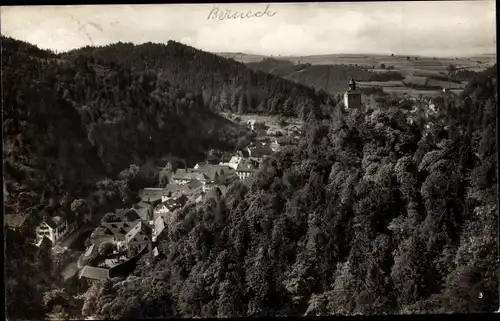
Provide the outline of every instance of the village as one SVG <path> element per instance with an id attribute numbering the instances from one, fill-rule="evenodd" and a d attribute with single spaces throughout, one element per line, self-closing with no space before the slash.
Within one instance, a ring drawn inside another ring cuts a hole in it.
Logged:
<path id="1" fill-rule="evenodd" d="M 80 221 L 72 211 L 65 211 L 52 216 L 46 216 L 35 229 L 34 245 L 41 246 L 46 243 L 54 249 L 65 248 L 83 231 L 92 232 L 84 244 L 85 251 L 75 266 L 71 275 L 80 270 L 79 277 L 91 280 L 101 280 L 129 273 L 143 254 L 149 253 L 156 257 L 159 253 L 157 245 L 166 229 L 176 219 L 176 213 L 186 205 L 199 204 L 212 197 L 224 196 L 230 184 L 237 180 L 245 181 L 251 177 L 260 169 L 265 158 L 287 146 L 296 145 L 302 135 L 301 122 L 293 119 L 273 119 L 265 116 L 251 115 L 236 115 L 224 114 L 225 117 L 246 127 L 250 138 L 234 152 L 226 151 L 212 151 L 204 162 L 197 163 L 191 168 L 169 162 L 159 170 L 159 181 L 157 187 L 147 187 L 139 190 L 135 204 L 127 209 L 119 209 L 107 214 L 99 221 L 93 220 L 91 212 L 85 212 Z M 362 93 L 357 89 L 355 80 L 351 80 L 343 101 L 346 109 L 362 107 Z M 27 216 L 17 215 L 11 217 L 6 215 L 6 222 L 9 228 L 22 229 Z M 413 101 L 411 110 L 406 110 L 407 121 L 412 122 L 420 110 Z M 429 100 L 429 107 L 425 108 L 425 116 L 429 117 L 431 113 L 437 113 Z"/>
<path id="2" fill-rule="evenodd" d="M 42 221 L 35 227 L 33 243 L 38 247 L 47 245 L 55 251 L 62 251 L 85 231 L 92 232 L 84 244 L 85 250 L 73 267 L 70 276 L 78 272 L 78 277 L 90 281 L 103 280 L 117 276 L 125 276 L 132 272 L 140 257 L 148 253 L 153 257 L 159 254 L 157 245 L 168 225 L 175 220 L 176 213 L 186 205 L 199 204 L 210 198 L 224 195 L 231 184 L 238 180 L 244 181 L 251 177 L 258 171 L 266 157 L 286 146 L 297 144 L 301 133 L 298 126 L 294 124 L 280 126 L 256 117 L 243 116 L 236 121 L 247 128 L 251 138 L 245 146 L 241 146 L 234 152 L 212 153 L 206 161 L 195 164 L 192 168 L 180 167 L 170 162 L 163 168 L 159 168 L 160 173 L 158 186 L 139 189 L 136 203 L 128 209 L 118 209 L 106 215 L 97 223 L 90 212 L 85 212 L 79 220 L 74 212 L 67 210 L 52 216 L 42 216 Z M 21 229 L 26 227 L 26 216 L 16 215 L 6 219 L 6 223 L 10 229 Z"/>
<path id="3" fill-rule="evenodd" d="M 300 135 L 295 126 L 288 132 L 292 139 L 279 139 L 275 137 L 275 132 L 270 132 L 264 122 L 251 119 L 242 121 L 249 129 L 253 135 L 253 139 L 248 146 L 239 150 L 234 155 L 223 154 L 216 158 L 212 157 L 204 162 L 198 163 L 192 168 L 175 168 L 170 161 L 161 171 L 159 187 L 144 188 L 139 191 L 137 203 L 127 210 L 120 209 L 103 217 L 100 226 L 93 231 L 87 243 L 88 247 L 78 263 L 80 271 L 79 278 L 85 278 L 89 280 L 101 280 L 120 275 L 124 276 L 131 272 L 139 258 L 146 253 L 150 254 L 151 258 L 159 255 L 157 245 L 168 225 L 175 220 L 177 211 L 189 204 L 197 204 L 212 197 L 224 195 L 230 185 L 237 180 L 246 180 L 255 174 L 261 166 L 264 159 L 284 146 L 296 144 Z"/>

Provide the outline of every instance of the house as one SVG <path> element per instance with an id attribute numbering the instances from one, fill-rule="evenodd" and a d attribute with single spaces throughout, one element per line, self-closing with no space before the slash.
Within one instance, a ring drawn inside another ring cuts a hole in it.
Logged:
<path id="1" fill-rule="evenodd" d="M 172 181 L 177 184 L 185 184 L 192 180 L 198 180 L 204 184 L 206 184 L 205 183 L 207 179 L 202 173 L 198 172 L 193 169 L 178 169 L 174 175 L 172 177 Z"/>
<path id="2" fill-rule="evenodd" d="M 141 201 L 137 203 L 132 207 L 137 208 L 147 208 L 151 207 L 151 204 L 145 202 L 141 200 Z"/>
<path id="3" fill-rule="evenodd" d="M 44 236 L 43 235 L 42 239 L 38 240 L 35 244 L 36 246 L 41 248 L 46 247 L 50 248 L 53 244 L 51 240 L 48 237 Z"/>
<path id="4" fill-rule="evenodd" d="M 108 229 L 105 227 L 97 227 L 92 233 L 89 239 L 92 245 L 96 245 L 97 246 L 102 243 L 113 243 L 114 239 L 113 233 Z"/>
<path id="5" fill-rule="evenodd" d="M 256 146 L 250 147 L 248 149 L 250 158 L 251 157 L 257 157 L 268 156 L 272 154 L 273 152 L 272 147 L 271 149 L 270 145 L 263 143 L 258 143 L 254 145 Z"/>
<path id="6" fill-rule="evenodd" d="M 190 186 L 189 183 L 181 185 L 177 184 L 167 184 L 167 185 L 163 190 L 161 201 L 161 204 L 169 199 L 175 199 L 183 195 L 184 195 L 188 194 L 190 190 Z M 199 184 L 203 184 L 200 181 Z"/>
<path id="7" fill-rule="evenodd" d="M 151 241 L 151 230 L 146 222 L 139 221 L 132 222 L 101 222 L 102 226 L 106 228 L 109 232 L 104 232 L 108 235 L 110 231 L 113 238 L 110 243 L 116 245 L 118 251 L 127 251 L 129 257 L 136 255 L 142 246 L 143 245 L 148 245 Z"/>
<path id="8" fill-rule="evenodd" d="M 225 195 L 227 191 L 228 187 L 223 185 L 218 185 L 216 186 L 205 193 L 205 200 L 206 200 L 212 197 L 215 198 L 217 198 L 219 192 L 221 196 L 222 195 Z"/>
<path id="9" fill-rule="evenodd" d="M 152 251 L 152 228 L 147 224 L 142 223 L 144 222 L 140 222 L 132 228 L 125 236 L 125 241 L 127 248 L 128 252 L 128 256 L 131 257 L 136 255 L 143 250 L 144 247 L 149 247 Z"/>
<path id="10" fill-rule="evenodd" d="M 187 200 L 187 196 L 186 198 L 185 196 L 178 199 L 170 199 L 162 203 L 155 207 L 154 212 L 154 217 L 158 216 L 162 216 L 164 218 L 170 213 L 171 213 L 175 210 L 182 207 L 186 204 Z"/>
<path id="11" fill-rule="evenodd" d="M 28 215 L 26 214 L 6 214 L 4 218 L 4 226 L 9 229 L 15 231 L 25 231 L 28 227 L 27 220 L 28 222 Z"/>
<path id="12" fill-rule="evenodd" d="M 144 188 L 139 191 L 139 197 L 143 203 L 157 203 L 161 201 L 161 197 L 163 192 L 163 188 Z"/>
<path id="13" fill-rule="evenodd" d="M 162 196 L 161 202 L 164 202 L 170 199 L 177 199 L 183 196 L 187 196 L 189 197 L 196 194 L 201 193 L 203 190 L 205 185 L 201 182 L 197 180 L 192 180 L 182 185 L 176 184 L 169 184 L 164 188 Z"/>
<path id="14" fill-rule="evenodd" d="M 76 229 L 76 217 L 69 211 L 66 213 L 60 212 L 56 215 L 52 217 L 45 218 L 36 228 L 36 241 L 37 245 L 45 236 L 54 244 L 72 232 Z"/>
<path id="15" fill-rule="evenodd" d="M 215 165 L 207 164 L 206 166 L 200 167 L 197 171 L 203 174 L 207 179 L 205 184 L 204 189 L 206 189 L 208 185 L 220 184 L 224 184 L 226 182 L 231 180 L 235 175 L 235 170 L 231 167 L 227 165 Z"/>
<path id="16" fill-rule="evenodd" d="M 98 281 L 102 281 L 106 280 L 110 278 L 110 270 L 111 269 L 88 266 L 87 264 L 81 271 L 79 275 L 79 278 L 86 278 L 92 280 Z"/>
<path id="17" fill-rule="evenodd" d="M 162 216 L 157 216 L 152 225 L 152 241 L 155 242 L 156 242 L 158 238 L 165 229 L 165 221 Z"/>
<path id="18" fill-rule="evenodd" d="M 246 179 L 254 174 L 258 171 L 258 167 L 251 160 L 247 159 L 243 159 L 243 160 L 239 162 L 238 166 L 236 169 L 236 173 L 238 177 L 242 180 Z"/>
<path id="19" fill-rule="evenodd" d="M 227 166 L 233 168 L 235 171 L 239 164 L 244 158 L 239 156 L 233 156 L 228 163 L 221 163 L 218 165 Z"/>

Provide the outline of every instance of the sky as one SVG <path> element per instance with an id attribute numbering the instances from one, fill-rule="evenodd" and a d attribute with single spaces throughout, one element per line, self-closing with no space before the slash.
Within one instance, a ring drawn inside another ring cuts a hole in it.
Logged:
<path id="1" fill-rule="evenodd" d="M 269 3 L 237 4 L 170 4 L 130 5 L 14 6 L 1 8 L 1 26 L 2 34 L 37 45 L 41 48 L 65 51 L 88 45 L 100 46 L 120 41 L 138 44 L 148 42 L 165 43 L 172 39 L 209 52 L 240 52 L 249 54 L 302 56 L 307 55 L 359 53 L 434 56 L 463 56 L 496 53 L 495 0 L 474 0 L 470 1 L 455 1 L 336 3 L 269 4 L 267 16 L 239 19 L 207 19 L 213 10 L 238 12 L 242 13 L 263 11 Z"/>

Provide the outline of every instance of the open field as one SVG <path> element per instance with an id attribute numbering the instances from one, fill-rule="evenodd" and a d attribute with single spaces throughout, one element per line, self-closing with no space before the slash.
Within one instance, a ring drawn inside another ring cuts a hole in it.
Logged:
<path id="1" fill-rule="evenodd" d="M 343 55 L 339 54 L 297 57 L 285 56 L 274 56 L 270 57 L 258 55 L 251 55 L 239 53 L 218 53 L 219 55 L 245 63 L 251 68 L 276 75 L 292 81 L 334 94 L 345 91 L 351 78 L 356 79 L 361 87 L 375 87 L 382 88 L 385 92 L 401 94 L 407 93 L 411 95 L 415 93 L 427 95 L 435 95 L 438 89 L 445 88 L 456 91 L 465 88 L 466 82 L 458 83 L 449 81 L 448 65 L 453 65 L 458 69 L 465 69 L 477 72 L 482 71 L 496 63 L 496 54 L 468 57 L 447 58 L 439 57 L 420 57 L 412 56 L 407 60 L 407 56 L 395 55 Z M 389 71 L 401 74 L 404 79 L 400 80 L 393 77 L 383 81 L 378 78 L 373 78 L 373 74 L 382 74 Z M 390 66 L 391 70 L 381 68 L 383 63 L 386 68 Z M 419 90 L 411 88 L 416 86 Z"/>
<path id="2" fill-rule="evenodd" d="M 411 56 L 411 60 L 407 60 L 407 56 L 395 55 L 364 55 L 342 54 L 307 56 L 296 57 L 292 56 L 273 56 L 255 55 L 239 53 L 216 53 L 219 55 L 227 58 L 231 58 L 244 63 L 260 62 L 265 58 L 273 58 L 277 60 L 284 60 L 293 62 L 295 64 L 302 64 L 309 63 L 313 65 L 339 65 L 344 64 L 349 65 L 351 64 L 366 67 L 377 67 L 383 63 L 387 65 L 394 65 L 394 68 L 401 71 L 408 70 L 446 71 L 447 66 L 451 64 L 461 67 L 466 67 L 470 69 L 484 70 L 496 63 L 496 55 L 490 54 L 478 56 L 449 58 L 450 57 L 423 57 L 417 56 L 419 60 L 414 60 L 415 56 Z"/>

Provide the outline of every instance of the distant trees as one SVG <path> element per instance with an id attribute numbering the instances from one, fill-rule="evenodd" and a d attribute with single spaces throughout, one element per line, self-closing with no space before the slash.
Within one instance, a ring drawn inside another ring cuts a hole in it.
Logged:
<path id="1" fill-rule="evenodd" d="M 385 69 L 386 67 L 385 63 L 381 63 L 380 66 L 381 69 Z"/>
<path id="2" fill-rule="evenodd" d="M 385 81 L 398 80 L 402 80 L 405 78 L 404 77 L 400 72 L 396 71 L 386 71 L 388 72 L 372 73 L 370 75 L 369 80 L 372 81 Z"/>

